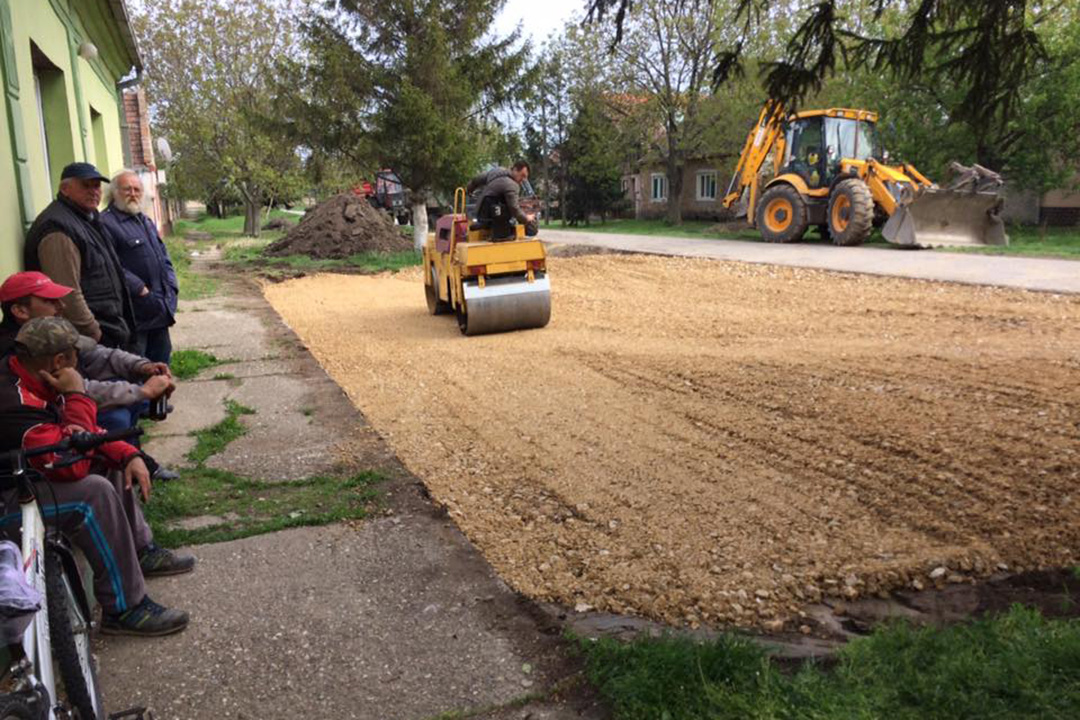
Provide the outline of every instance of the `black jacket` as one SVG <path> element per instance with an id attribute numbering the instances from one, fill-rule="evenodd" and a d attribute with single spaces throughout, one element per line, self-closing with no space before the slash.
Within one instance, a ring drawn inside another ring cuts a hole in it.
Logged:
<path id="1" fill-rule="evenodd" d="M 57 231 L 70 238 L 79 251 L 81 259 L 80 288 L 87 305 L 102 330 L 102 344 L 122 348 L 129 345 L 135 328 L 133 308 L 124 280 L 123 270 L 106 230 L 100 222 L 99 215 L 95 210 L 88 216 L 79 208 L 62 196 L 58 196 L 37 218 L 28 232 L 24 249 L 24 263 L 27 270 L 42 270 L 38 250 L 43 238 Z"/>

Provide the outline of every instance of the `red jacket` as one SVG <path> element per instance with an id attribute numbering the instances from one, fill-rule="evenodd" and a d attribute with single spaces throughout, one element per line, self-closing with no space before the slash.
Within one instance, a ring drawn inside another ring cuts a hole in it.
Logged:
<path id="1" fill-rule="evenodd" d="M 96 424 L 97 406 L 87 395 L 80 393 L 67 393 L 60 395 L 36 375 L 25 369 L 13 354 L 0 361 L 0 450 L 31 449 L 60 442 L 79 429 L 91 432 L 105 432 Z M 30 464 L 44 474 L 47 479 L 58 482 L 75 482 L 90 474 L 94 462 L 104 463 L 110 469 L 120 469 L 140 451 L 126 442 L 117 441 L 104 444 L 87 454 L 87 458 L 67 467 L 56 469 L 45 469 L 46 465 L 56 460 L 58 455 L 52 453 L 32 458 Z"/>

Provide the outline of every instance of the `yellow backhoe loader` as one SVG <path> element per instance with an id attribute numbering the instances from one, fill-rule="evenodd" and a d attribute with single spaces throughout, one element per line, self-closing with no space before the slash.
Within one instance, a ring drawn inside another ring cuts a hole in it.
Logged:
<path id="1" fill-rule="evenodd" d="M 461 333 L 467 336 L 546 326 L 550 317 L 550 283 L 547 275 L 545 250 L 540 239 L 526 238 L 524 226 L 517 226 L 515 239 L 492 242 L 490 229 L 470 223 L 465 210 L 465 189 L 459 188 L 455 191 L 454 212 L 439 218 L 423 249 L 423 263 L 425 271 L 425 293 L 429 312 L 434 315 L 455 312 Z"/>
<path id="2" fill-rule="evenodd" d="M 999 192 L 1002 182 L 998 175 L 977 165 L 969 168 L 953 163 L 957 178 L 948 188 L 939 188 L 910 164 L 890 166 L 876 131 L 877 114 L 870 111 L 839 108 L 805 111 L 786 117 L 783 107 L 767 103 L 747 139 L 723 204 L 743 216 L 770 242 L 797 242 L 813 224 L 839 245 L 859 245 L 869 237 L 874 225 L 884 224 L 882 234 L 888 242 L 904 246 L 1005 245 L 1008 241 L 1000 215 L 1003 199 Z"/>

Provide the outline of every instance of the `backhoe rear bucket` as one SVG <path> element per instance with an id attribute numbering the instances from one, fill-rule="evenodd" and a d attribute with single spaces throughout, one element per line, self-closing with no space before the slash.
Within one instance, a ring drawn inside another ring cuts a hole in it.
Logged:
<path id="1" fill-rule="evenodd" d="M 485 279 L 485 287 L 480 287 L 477 280 L 469 280 L 464 283 L 465 313 L 459 313 L 459 326 L 462 333 L 468 336 L 521 329 L 545 327 L 550 318 L 550 283 L 545 273 L 537 273 L 530 283 L 525 276 L 491 277 Z"/>
<path id="2" fill-rule="evenodd" d="M 985 192 L 960 192 L 949 190 L 931 189 L 924 192 L 908 204 L 899 206 L 882 229 L 882 234 L 888 242 L 900 245 L 920 247 L 952 246 L 1007 245 L 1008 241 L 999 212 L 1003 201 L 998 194 Z"/>

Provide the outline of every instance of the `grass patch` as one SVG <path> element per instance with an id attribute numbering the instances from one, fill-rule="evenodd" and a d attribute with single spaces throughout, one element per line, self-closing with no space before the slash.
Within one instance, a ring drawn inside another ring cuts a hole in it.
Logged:
<path id="1" fill-rule="evenodd" d="M 233 380 L 236 376 L 232 373 L 218 373 L 213 376 L 213 380 Z"/>
<path id="2" fill-rule="evenodd" d="M 240 265 L 310 271 L 342 269 L 354 269 L 370 272 L 395 271 L 408 267 L 419 265 L 422 261 L 422 255 L 412 250 L 388 253 L 382 252 L 368 252 L 356 254 L 343 259 L 316 259 L 303 255 L 294 255 L 279 257 L 264 255 L 264 249 L 269 243 L 247 244 L 228 247 L 223 255 L 226 261 Z"/>
<path id="3" fill-rule="evenodd" d="M 363 472 L 343 478 L 317 477 L 297 481 L 269 482 L 251 480 L 226 471 L 200 467 L 182 472 L 182 479 L 155 488 L 152 500 L 145 508 L 145 514 L 153 529 L 155 541 L 167 547 L 226 541 L 293 527 L 322 525 L 366 517 L 377 496 L 375 486 L 384 478 L 376 472 Z M 229 518 L 227 523 L 196 529 L 184 529 L 174 525 L 178 519 L 203 515 Z"/>
<path id="4" fill-rule="evenodd" d="M 247 429 L 239 419 L 241 415 L 253 415 L 256 411 L 231 400 L 226 400 L 226 418 L 213 426 L 192 432 L 192 436 L 196 438 L 196 445 L 187 455 L 188 460 L 200 466 L 210 457 L 223 451 L 228 444 L 247 433 Z"/>
<path id="5" fill-rule="evenodd" d="M 172 353 L 170 360 L 170 370 L 177 379 L 184 380 L 192 379 L 200 372 L 205 369 L 223 363 L 213 354 L 198 350 L 177 350 Z"/>
<path id="6" fill-rule="evenodd" d="M 610 704 L 617 719 L 719 720 L 728 718 L 813 719 L 1033 718 L 1080 717 L 1080 621 L 1046 619 L 1036 610 L 1015 606 L 1006 614 L 940 630 L 895 624 L 881 628 L 870 637 L 854 640 L 840 651 L 836 666 L 828 671 L 811 663 L 792 675 L 780 671 L 757 646 L 731 635 L 702 645 L 686 639 L 643 639 L 627 644 L 611 640 L 579 643 L 586 657 L 589 677 Z"/>
<path id="7" fill-rule="evenodd" d="M 737 229 L 728 229 L 714 221 L 686 220 L 680 225 L 672 225 L 663 219 L 612 219 L 600 224 L 569 226 L 565 226 L 559 221 L 552 222 L 551 229 L 597 233 L 706 239 L 738 240 L 764 242 L 758 230 L 749 228 Z M 821 237 L 815 228 L 811 227 L 799 244 L 833 244 L 830 239 Z M 875 229 L 864 246 L 890 247 L 881 236 L 879 230 Z"/>
<path id="8" fill-rule="evenodd" d="M 216 218 L 204 213 L 193 220 L 183 219 L 177 220 L 174 224 L 174 235 L 181 238 L 187 233 L 192 232 L 208 233 L 213 236 L 215 240 L 227 240 L 243 238 L 244 215 L 240 214 L 221 218 Z M 270 219 L 287 219 L 294 223 L 298 222 L 302 215 L 296 215 L 276 208 L 271 210 L 268 217 L 264 215 L 262 220 L 264 224 Z M 281 236 L 281 231 L 260 231 L 260 237 L 264 238 Z"/>
<path id="9" fill-rule="evenodd" d="M 294 527 L 321 525 L 366 517 L 377 497 L 375 486 L 384 478 L 377 472 L 361 472 L 344 477 L 326 476 L 272 482 L 249 479 L 231 472 L 205 467 L 206 460 L 225 449 L 228 444 L 245 434 L 246 430 L 239 418 L 256 412 L 232 400 L 226 400 L 226 418 L 212 427 L 195 431 L 196 444 L 187 457 L 196 467 L 181 470 L 181 480 L 157 486 L 144 510 L 157 542 L 167 547 L 227 541 Z M 220 517 L 226 521 L 211 526 L 186 529 L 178 525 L 178 520 L 205 515 Z"/>
<path id="10" fill-rule="evenodd" d="M 179 286 L 179 299 L 184 300 L 193 300 L 208 297 L 216 294 L 219 284 L 216 278 L 194 272 L 191 268 L 192 261 L 189 246 L 174 234 L 164 240 L 176 273 Z"/>
<path id="11" fill-rule="evenodd" d="M 1072 227 L 1048 227 L 1044 229 L 1037 226 L 1008 226 L 1007 231 L 1010 245 L 1006 246 L 987 246 L 964 248 L 941 248 L 942 251 L 974 253 L 996 255 L 1013 255 L 1043 257 L 1054 257 L 1070 259 L 1080 259 L 1080 228 Z"/>
<path id="12" fill-rule="evenodd" d="M 1006 246 L 989 246 L 938 248 L 937 252 L 950 252 L 1080 259 L 1080 228 L 1024 226 L 1014 225 L 1007 228 L 1010 244 Z M 598 233 L 611 233 L 652 236 L 684 237 L 702 239 L 732 239 L 763 242 L 759 232 L 753 229 L 727 230 L 710 221 L 688 220 L 677 226 L 671 225 L 662 219 L 641 220 L 627 219 L 612 219 L 601 224 L 570 226 L 563 226 L 558 220 L 550 225 L 553 229 Z M 876 227 L 863 246 L 899 249 L 884 240 Z M 820 237 L 816 229 L 810 228 L 799 244 L 831 244 L 831 240 Z"/>

